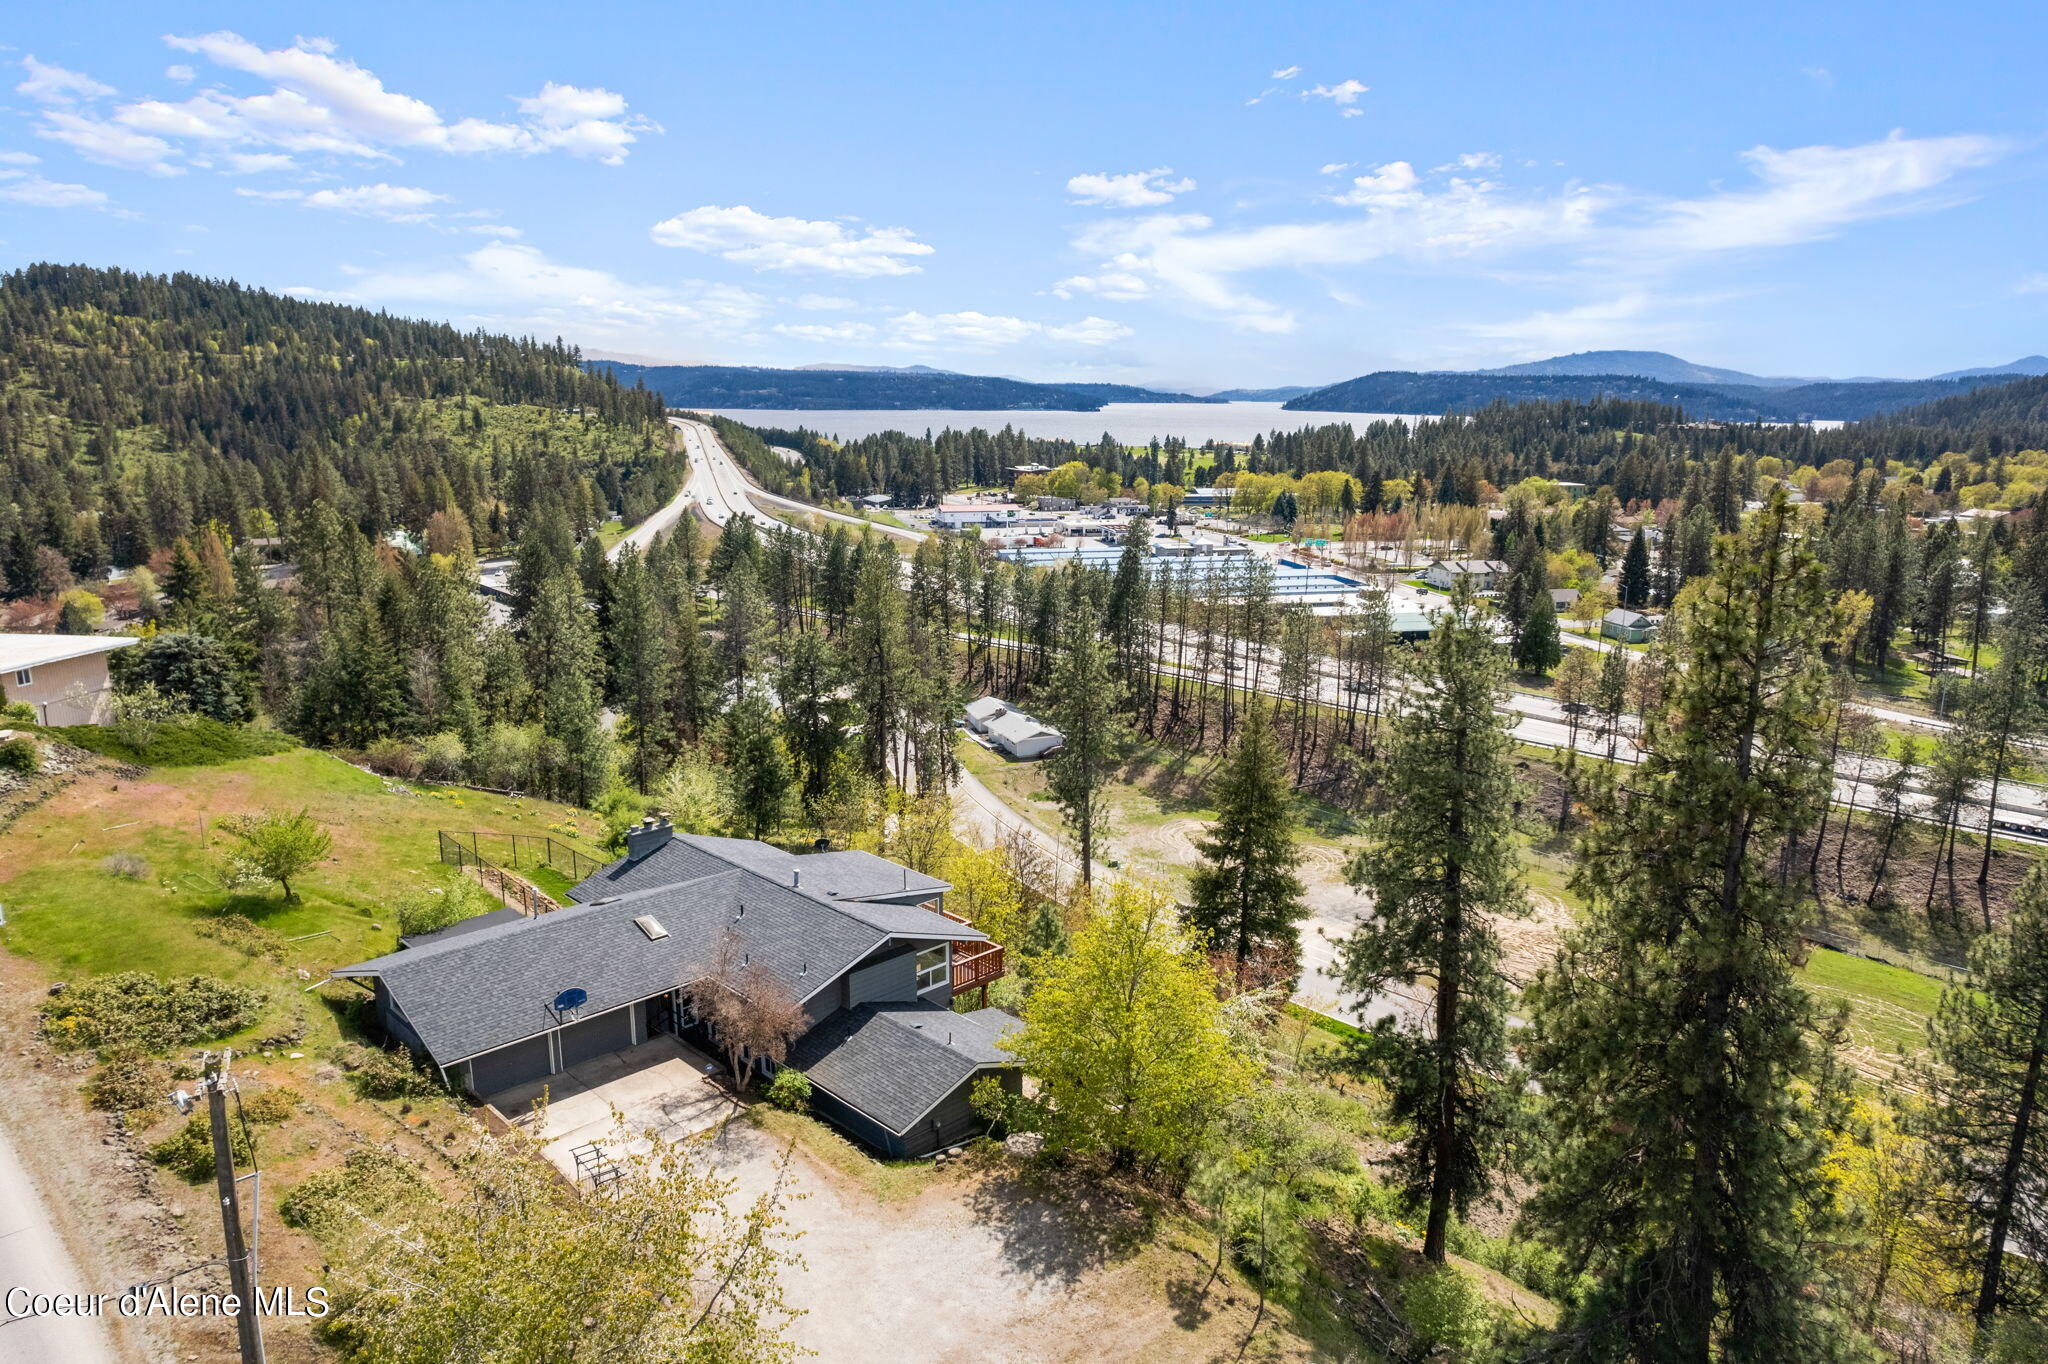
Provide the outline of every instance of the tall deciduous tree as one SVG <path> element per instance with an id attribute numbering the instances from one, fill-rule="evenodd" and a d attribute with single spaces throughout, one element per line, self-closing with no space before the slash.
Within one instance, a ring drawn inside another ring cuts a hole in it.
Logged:
<path id="1" fill-rule="evenodd" d="M 1064 953 L 1037 956 L 1023 1029 L 1002 1043 L 1038 1083 L 1038 1106 L 1049 1140 L 1057 1149 L 1104 1154 L 1123 1168 L 1140 1165 L 1177 1177 L 1200 1152 L 1209 1127 L 1250 1084 L 1254 1068 L 1231 1046 L 1212 971 L 1200 946 L 1185 933 L 1159 887 L 1120 882 Z"/>
<path id="2" fill-rule="evenodd" d="M 1815 1008 L 1791 972 L 1803 920 L 1797 900 L 1771 872 L 1780 847 L 1815 819 L 1831 778 L 1821 758 L 1829 691 L 1818 648 L 1829 632 L 1824 578 L 1782 492 L 1716 549 L 1710 574 L 1680 601 L 1682 644 L 1661 710 L 1649 719 L 1644 762 L 1603 796 L 1598 818 L 1581 841 L 1574 886 L 1589 904 L 1589 920 L 1532 988 L 1533 1064 L 1548 1101 L 1547 1178 L 1531 1214 L 1596 1276 L 1597 1286 L 1563 1330 L 1572 1357 L 1645 1361 L 1820 1361 L 1846 1357 L 1842 1324 L 1814 1245 L 1825 1237 L 1835 1202 L 1821 1163 L 1841 1098 L 1828 1050 L 1814 1040 Z"/>
<path id="3" fill-rule="evenodd" d="M 2048 1205 L 2042 1196 L 2048 1188 L 2048 865 L 2036 864 L 2014 897 L 2008 926 L 1979 938 L 1972 950 L 1969 978 L 1946 989 L 1930 1029 L 1933 1057 L 1927 1130 L 1943 1171 L 1953 1215 L 1964 1233 L 1956 1249 L 1972 1266 L 1972 1312 L 1981 1328 L 2002 1312 L 2037 1309 L 2048 1302 Z"/>
<path id="4" fill-rule="evenodd" d="M 1429 1206 L 1423 1253 L 1437 1263 L 1445 1262 L 1450 1218 L 1492 1187 L 1519 1087 L 1508 1066 L 1505 1025 L 1511 1002 L 1500 969 L 1501 946 L 1493 920 L 1528 914 L 1513 843 L 1512 743 L 1500 705 L 1506 689 L 1506 662 L 1476 599 L 1461 588 L 1408 673 L 1401 708 L 1391 726 L 1383 805 L 1368 823 L 1367 842 L 1351 863 L 1350 880 L 1373 894 L 1374 913 L 1345 944 L 1344 979 L 1347 990 L 1369 998 L 1391 982 L 1432 984 L 1435 997 L 1427 1021 L 1386 1018 L 1350 1050 L 1350 1065 L 1383 1080 L 1408 1134 L 1396 1157 L 1409 1187 Z"/>
<path id="5" fill-rule="evenodd" d="M 425 1192 L 352 1209 L 335 1230 L 348 1249 L 336 1265 L 352 1357 L 369 1364 L 438 1364 L 453 1360 L 490 1360 L 498 1364 L 550 1364 L 583 1359 L 674 1359 L 736 1364 L 781 1364 L 797 1354 L 784 1335 L 790 1317 L 780 1288 L 795 1261 L 782 1220 L 782 1188 L 745 1200 L 709 1163 L 700 1143 L 620 1130 L 610 1142 L 622 1174 L 598 1196 L 571 1196 L 524 1135 L 487 1137 L 460 1155 L 461 1176 L 445 1196 Z M 364 1200 L 373 1183 L 352 1180 L 344 1191 L 347 1202 Z"/>
<path id="6" fill-rule="evenodd" d="M 1207 938 L 1212 950 L 1228 953 L 1242 985 L 1246 968 L 1263 949 L 1272 949 L 1291 964 L 1299 949 L 1297 923 L 1306 911 L 1298 866 L 1292 788 L 1288 782 L 1285 758 L 1274 735 L 1267 707 L 1254 696 L 1235 747 L 1210 790 L 1218 816 L 1196 846 L 1206 862 L 1191 877 L 1188 921 Z"/>

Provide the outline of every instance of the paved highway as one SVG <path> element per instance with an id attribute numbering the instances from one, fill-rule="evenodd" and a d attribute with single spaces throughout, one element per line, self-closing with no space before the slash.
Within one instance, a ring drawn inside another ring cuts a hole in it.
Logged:
<path id="1" fill-rule="evenodd" d="M 753 485 L 707 424 L 687 419 L 671 418 L 683 432 L 692 458 L 692 475 L 684 494 L 697 497 L 714 523 L 723 525 L 734 514 L 750 516 L 766 525 L 779 524 L 759 508 L 762 503 L 780 505 L 868 527 L 875 524 L 772 495 Z M 1512 733 L 1523 742 L 1604 757 L 1610 740 L 1595 725 L 1581 721 L 1575 732 L 1560 703 L 1545 697 L 1514 691 L 1502 703 L 1515 717 Z M 2001 785 L 1998 815 L 2003 835 L 2034 840 L 2048 839 L 2048 790 L 2010 781 Z M 1891 771 L 1891 763 L 1868 761 L 1859 780 L 1853 762 L 1838 763 L 1834 792 L 1835 802 L 1867 810 L 1875 806 L 1879 782 Z M 1343 699 L 1338 676 L 1326 670 L 1319 677 L 1315 699 L 1324 705 L 1341 706 Z M 1615 760 L 1633 763 L 1641 758 L 1626 728 L 1613 739 Z M 1924 792 L 1916 792 L 1908 809 L 1917 815 L 1926 816 L 1933 802 Z M 1978 813 L 1964 823 L 1982 829 L 1985 786 L 1972 803 Z M 1220 684 L 1222 675 L 1182 667 L 1181 675 Z M 1913 718 L 1901 712 L 1873 711 L 1883 719 L 1900 722 Z M 1278 657 L 1269 650 L 1264 676 L 1276 676 Z M 887 533 L 918 539 L 921 535 L 876 526 Z"/>
<path id="2" fill-rule="evenodd" d="M 22 1288 L 37 1293 L 74 1294 L 121 1290 L 119 1285 L 89 1284 L 80 1276 L 38 1190 L 14 1148 L 4 1125 L 0 1125 L 0 1291 Z M 95 1317 L 62 1317 L 45 1314 L 15 1316 L 7 1306 L 0 1304 L 0 1359 L 48 1364 L 115 1364 L 119 1358 L 103 1319 Z"/>

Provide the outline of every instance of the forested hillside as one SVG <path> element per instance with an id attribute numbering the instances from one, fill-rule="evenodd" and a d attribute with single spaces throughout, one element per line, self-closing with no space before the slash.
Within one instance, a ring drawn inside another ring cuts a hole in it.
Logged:
<path id="1" fill-rule="evenodd" d="M 594 360 L 589 368 L 644 385 L 662 395 L 670 406 L 705 409 L 884 410 L 896 409 L 1094 411 L 1109 402 L 1203 402 L 1212 400 L 1118 384 L 1046 384 L 993 376 L 979 376 L 931 370 L 797 369 L 713 365 L 653 366 Z"/>
<path id="2" fill-rule="evenodd" d="M 2048 376 L 2025 378 L 1901 409 L 1888 419 L 1891 424 L 1930 427 L 1953 433 L 1955 439 L 2001 438 L 2010 445 L 2037 446 L 2048 445 Z"/>
<path id="3" fill-rule="evenodd" d="M 422 528 L 436 511 L 461 511 L 484 544 L 503 543 L 540 487 L 556 488 L 585 527 L 616 511 L 633 520 L 670 497 L 681 478 L 657 397 L 583 370 L 573 349 L 290 298 L 192 275 L 152 276 L 74 266 L 36 265 L 0 278 L 0 548 L 6 591 L 40 595 L 113 567 L 134 567 L 209 524 L 231 542 L 278 535 L 297 511 L 322 502 L 370 536 Z"/>
<path id="4" fill-rule="evenodd" d="M 1365 375 L 1297 396 L 1285 405 L 1293 410 L 1431 414 L 1472 411 L 1494 403 L 1625 400 L 1677 405 L 1696 419 L 1741 422 L 1796 422 L 1818 420 L 1859 420 L 2006 382 L 2008 376 L 1991 375 L 1952 380 L 1817 383 L 1786 387 L 1669 382 L 1627 374 L 1594 375 L 1506 372 L 1463 374 L 1389 371 Z"/>

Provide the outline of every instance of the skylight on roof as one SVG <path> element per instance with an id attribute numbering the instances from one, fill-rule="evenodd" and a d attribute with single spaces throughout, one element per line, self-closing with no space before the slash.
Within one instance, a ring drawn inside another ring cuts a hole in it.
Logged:
<path id="1" fill-rule="evenodd" d="M 653 915 L 642 915 L 634 918 L 633 922 L 649 940 L 658 940 L 668 936 L 668 931 Z"/>

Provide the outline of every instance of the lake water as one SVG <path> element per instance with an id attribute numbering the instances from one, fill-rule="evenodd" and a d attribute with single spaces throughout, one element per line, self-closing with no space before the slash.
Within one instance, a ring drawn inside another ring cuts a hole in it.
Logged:
<path id="1" fill-rule="evenodd" d="M 1385 414 L 1286 411 L 1276 402 L 1218 403 L 1109 404 L 1094 412 L 1048 411 L 850 410 L 795 411 L 759 409 L 717 410 L 719 414 L 751 426 L 781 429 L 807 428 L 843 441 L 894 430 L 919 435 L 948 428 L 999 430 L 1007 424 L 1032 437 L 1092 444 L 1107 433 L 1120 444 L 1140 445 L 1175 435 L 1194 447 L 1207 441 L 1248 442 L 1255 436 L 1345 422 L 1358 429 L 1380 420 L 1418 421 L 1426 418 Z"/>

